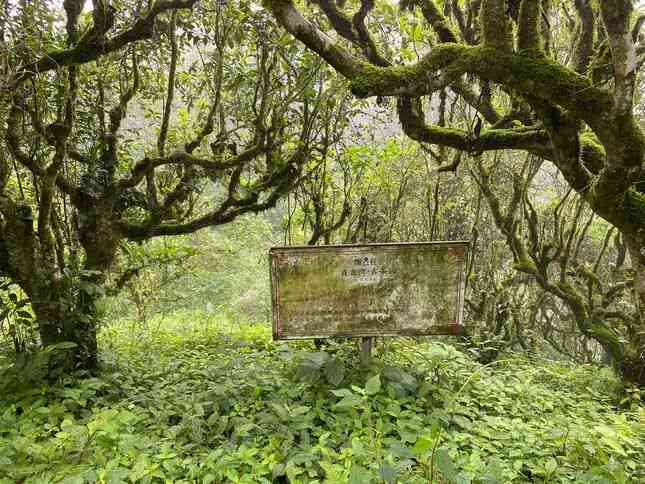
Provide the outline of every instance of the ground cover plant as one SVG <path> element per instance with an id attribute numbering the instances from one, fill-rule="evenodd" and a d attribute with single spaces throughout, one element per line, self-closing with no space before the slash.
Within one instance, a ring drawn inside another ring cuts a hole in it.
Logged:
<path id="1" fill-rule="evenodd" d="M 308 342 L 286 344 L 272 341 L 266 325 L 234 324 L 220 316 L 187 311 L 177 313 L 163 326 L 114 323 L 100 333 L 104 371 L 99 377 L 78 380 L 70 377 L 58 383 L 5 388 L 0 391 L 0 483 L 70 482 L 304 482 L 455 482 L 638 482 L 645 479 L 645 410 L 628 398 L 617 402 L 618 382 L 609 370 L 593 366 L 571 366 L 511 356 L 483 366 L 452 346 L 439 341 L 388 340 L 377 343 L 375 362 L 368 368 L 361 368 L 352 342 L 333 342 L 318 351 Z M 13 364 L 6 358 L 0 366 Z"/>

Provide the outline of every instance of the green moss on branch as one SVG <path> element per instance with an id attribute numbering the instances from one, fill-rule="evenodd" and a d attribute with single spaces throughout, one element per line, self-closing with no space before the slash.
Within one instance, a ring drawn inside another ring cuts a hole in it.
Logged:
<path id="1" fill-rule="evenodd" d="M 379 94 L 394 95 L 410 95 L 414 97 L 423 95 L 441 88 L 457 78 L 453 77 L 448 78 L 441 70 L 449 66 L 459 54 L 463 47 L 459 44 L 444 44 L 439 47 L 435 48 L 432 53 L 416 64 L 404 66 L 378 67 L 366 63 L 362 64 L 358 72 L 351 77 L 350 88 L 357 97 L 363 98 Z"/>
<path id="2" fill-rule="evenodd" d="M 483 0 L 480 11 L 480 21 L 483 34 L 483 43 L 488 47 L 494 48 L 502 51 L 509 52 L 513 50 L 513 39 L 512 26 L 510 18 L 507 14 L 507 6 L 505 0 Z"/>
<path id="3" fill-rule="evenodd" d="M 604 148 L 600 143 L 595 135 L 591 132 L 587 131 L 587 132 L 582 133 L 579 139 L 581 152 L 581 159 L 585 167 L 593 174 L 598 174 L 605 165 L 606 159 L 606 153 Z"/>
<path id="4" fill-rule="evenodd" d="M 443 44 L 433 48 L 432 52 L 415 65 L 380 68 L 363 64 L 356 74 L 350 77 L 352 92 L 359 97 L 367 97 L 376 95 L 417 97 L 433 92 L 455 81 L 465 74 L 473 74 L 485 79 L 507 86 L 520 94 L 559 104 L 589 124 L 597 134 L 614 129 L 602 115 L 611 111 L 612 99 L 609 93 L 592 85 L 589 79 L 547 58 L 513 53 L 504 53 L 497 49 L 479 46 L 472 47 L 460 44 Z"/>
<path id="5" fill-rule="evenodd" d="M 645 226 L 645 194 L 642 193 L 632 188 L 626 192 L 624 202 L 628 217 L 630 222 L 638 226 Z"/>
<path id="6" fill-rule="evenodd" d="M 522 0 L 519 13 L 518 28 L 518 50 L 523 52 L 542 53 L 539 29 L 540 29 L 541 9 L 541 0 Z"/>

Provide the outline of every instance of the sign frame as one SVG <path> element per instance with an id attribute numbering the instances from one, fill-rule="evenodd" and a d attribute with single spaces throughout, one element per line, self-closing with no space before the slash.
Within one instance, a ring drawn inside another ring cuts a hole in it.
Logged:
<path id="1" fill-rule="evenodd" d="M 445 241 L 390 243 L 321 245 L 312 246 L 304 245 L 272 247 L 268 252 L 271 289 L 272 313 L 272 331 L 274 340 L 289 340 L 320 339 L 336 337 L 357 338 L 407 336 L 462 335 L 464 331 L 463 317 L 464 313 L 465 281 L 471 246 L 470 241 L 464 240 Z M 281 309 L 279 297 L 279 287 L 280 283 L 277 272 L 277 262 L 280 256 L 290 255 L 299 256 L 306 254 L 335 253 L 342 253 L 351 255 L 352 252 L 361 253 L 368 251 L 379 251 L 383 252 L 394 251 L 403 247 L 411 249 L 415 248 L 437 250 L 462 249 L 461 259 L 457 274 L 456 289 L 457 293 L 455 313 L 456 319 L 444 325 L 437 325 L 429 326 L 423 330 L 413 330 L 361 331 L 322 333 L 307 335 L 289 335 L 284 333 L 284 325 L 280 315 Z"/>

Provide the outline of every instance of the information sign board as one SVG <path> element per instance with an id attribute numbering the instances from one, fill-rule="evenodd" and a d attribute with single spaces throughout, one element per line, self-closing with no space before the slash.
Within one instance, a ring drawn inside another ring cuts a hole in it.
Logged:
<path id="1" fill-rule="evenodd" d="M 329 337 L 413 336 L 462 333 L 465 276 L 469 245 L 466 241 L 450 242 L 402 243 L 359 245 L 279 247 L 271 249 L 269 255 L 271 273 L 274 339 L 324 338 Z"/>

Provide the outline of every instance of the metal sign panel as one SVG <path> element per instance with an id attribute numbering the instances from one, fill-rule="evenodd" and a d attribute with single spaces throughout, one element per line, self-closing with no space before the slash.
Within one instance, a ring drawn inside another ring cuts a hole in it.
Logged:
<path id="1" fill-rule="evenodd" d="M 324 338 L 328 337 L 411 336 L 449 334 L 460 334 L 463 328 L 462 324 L 466 265 L 469 243 L 464 241 L 452 242 L 402 243 L 360 245 L 277 247 L 269 251 L 271 273 L 274 339 Z"/>

